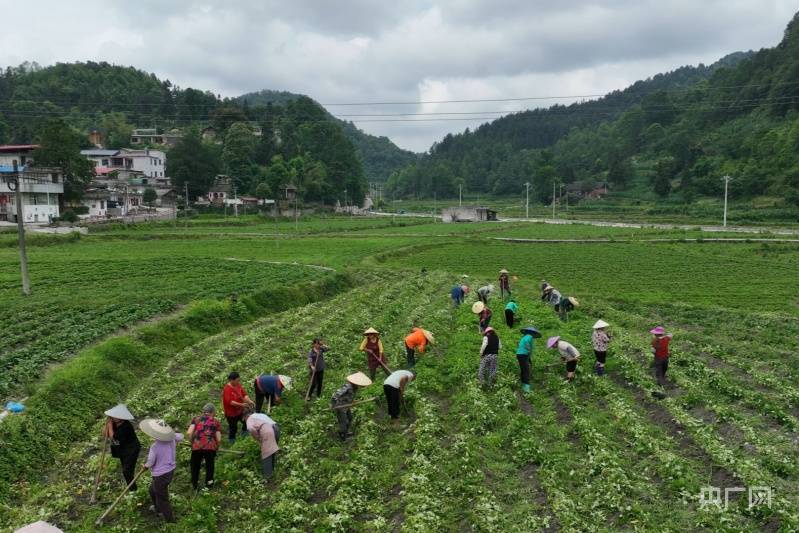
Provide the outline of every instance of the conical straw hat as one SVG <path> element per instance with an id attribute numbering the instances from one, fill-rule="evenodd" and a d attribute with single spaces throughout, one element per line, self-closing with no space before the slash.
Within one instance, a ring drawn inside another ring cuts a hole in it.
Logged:
<path id="1" fill-rule="evenodd" d="M 283 385 L 284 389 L 288 391 L 292 390 L 293 381 L 291 377 L 284 375 L 279 375 L 279 380 L 282 385 Z"/>
<path id="2" fill-rule="evenodd" d="M 433 333 L 427 330 L 423 330 L 424 335 L 427 340 L 428 340 L 430 344 L 434 344 L 435 343 L 435 339 Z"/>
<path id="3" fill-rule="evenodd" d="M 600 319 L 593 325 L 593 329 L 599 329 L 604 328 L 609 326 L 610 325 L 606 322 Z"/>
<path id="4" fill-rule="evenodd" d="M 379 332 L 375 329 L 373 327 L 369 327 L 368 329 L 364 331 L 363 335 L 375 334 L 379 335 Z"/>
<path id="5" fill-rule="evenodd" d="M 108 416 L 116 419 L 132 421 L 135 418 L 130 412 L 125 404 L 119 404 L 114 407 L 104 412 L 104 414 Z"/>
<path id="6" fill-rule="evenodd" d="M 473 304 L 471 309 L 473 313 L 478 314 L 482 312 L 485 308 L 485 306 L 482 302 L 478 301 Z"/>
<path id="7" fill-rule="evenodd" d="M 365 387 L 371 385 L 372 383 L 371 379 L 362 372 L 357 372 L 347 376 L 346 380 L 356 386 Z"/>
<path id="8" fill-rule="evenodd" d="M 142 432 L 151 437 L 159 441 L 164 441 L 168 442 L 174 440 L 175 432 L 164 420 L 158 419 L 146 419 L 141 422 L 139 426 Z"/>
<path id="9" fill-rule="evenodd" d="M 579 302 L 576 298 L 572 297 L 569 297 L 568 299 L 575 307 L 579 307 Z"/>

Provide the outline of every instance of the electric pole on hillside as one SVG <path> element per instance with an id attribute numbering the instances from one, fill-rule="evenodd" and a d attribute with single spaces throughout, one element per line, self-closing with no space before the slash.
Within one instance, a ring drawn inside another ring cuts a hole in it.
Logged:
<path id="1" fill-rule="evenodd" d="M 459 183 L 459 207 L 462 207 L 462 183 Z"/>
<path id="2" fill-rule="evenodd" d="M 554 180 L 553 183 L 552 204 L 552 218 L 554 221 L 555 217 L 555 210 L 556 190 L 556 183 Z"/>
<path id="3" fill-rule="evenodd" d="M 727 175 L 722 178 L 725 182 L 724 197 L 724 205 L 723 222 L 723 226 L 726 227 L 727 225 L 727 217 L 728 195 L 728 188 L 729 182 L 732 178 L 731 176 Z"/>
<path id="4" fill-rule="evenodd" d="M 188 183 L 187 180 L 184 184 L 185 193 L 184 218 L 184 223 L 185 229 L 188 229 L 188 222 L 189 200 L 189 194 Z"/>
<path id="5" fill-rule="evenodd" d="M 15 200 L 17 221 L 18 239 L 22 285 L 22 293 L 26 296 L 30 296 L 30 282 L 28 273 L 24 223 L 24 217 L 22 197 L 22 185 L 23 181 L 19 172 L 17 162 L 14 160 L 12 177 L 8 178 L 8 187 L 15 192 Z"/>
<path id="6" fill-rule="evenodd" d="M 529 219 L 529 191 L 530 183 L 529 181 L 525 183 L 526 191 L 526 218 Z"/>

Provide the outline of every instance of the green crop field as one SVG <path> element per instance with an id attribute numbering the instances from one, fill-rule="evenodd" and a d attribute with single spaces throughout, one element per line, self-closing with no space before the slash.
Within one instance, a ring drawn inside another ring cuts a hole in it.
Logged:
<path id="1" fill-rule="evenodd" d="M 80 238 L 42 237 L 29 248 L 33 296 L 21 297 L 16 249 L 0 240 L 2 397 L 30 396 L 27 412 L 0 421 L 0 530 L 43 519 L 70 531 L 252 531 L 798 531 L 799 501 L 799 357 L 799 244 L 705 241 L 702 232 L 517 223 L 443 224 L 411 219 L 338 217 L 275 223 L 252 217 L 237 220 L 203 217 L 182 223 L 110 227 Z M 137 417 L 160 416 L 181 432 L 207 401 L 217 402 L 229 371 L 238 369 L 248 390 L 256 374 L 273 372 L 293 375 L 296 386 L 271 413 L 282 429 L 276 474 L 265 486 L 260 479 L 257 442 L 240 438 L 231 448 L 245 455 L 218 455 L 215 488 L 194 493 L 189 483 L 188 450 L 180 447 L 171 496 L 178 522 L 165 527 L 148 509 L 149 474 L 136 493 L 125 496 L 100 529 L 93 523 L 123 489 L 118 460 L 107 460 L 95 505 L 89 501 L 101 455 L 102 409 L 124 400 Z M 436 344 L 417 360 L 417 378 L 406 393 L 407 411 L 395 426 L 388 417 L 380 381 L 358 393 L 358 399 L 380 398 L 355 408 L 355 437 L 340 443 L 328 398 L 350 372 L 365 369 L 365 357 L 356 349 L 366 326 L 380 329 L 392 369 L 404 365 L 403 337 L 415 324 L 435 332 Z M 487 391 L 476 383 L 480 341 L 470 299 L 453 309 L 448 292 L 464 273 L 473 287 L 495 281 L 499 268 L 510 269 L 522 324 L 533 324 L 545 334 L 534 347 L 531 393 L 520 390 L 515 350 L 520 334 L 504 325 L 499 297 L 490 301 L 502 345 L 497 384 Z M 318 334 L 331 346 L 322 399 L 305 403 L 305 352 Z M 675 334 L 667 386 L 662 390 L 652 376 L 648 329 L 659 323 Z M 590 326 L 600 317 L 611 323 L 612 338 L 605 377 L 594 376 Z M 541 278 L 581 301 L 565 324 L 537 296 Z M 565 383 L 563 363 L 544 344 L 549 335 L 562 335 L 582 352 L 575 382 Z M 703 505 L 700 495 L 706 486 L 732 490 L 728 506 Z M 499 241 L 496 237 L 579 240 L 604 238 L 611 242 L 526 243 Z M 770 489 L 771 505 L 748 506 L 748 488 Z"/>

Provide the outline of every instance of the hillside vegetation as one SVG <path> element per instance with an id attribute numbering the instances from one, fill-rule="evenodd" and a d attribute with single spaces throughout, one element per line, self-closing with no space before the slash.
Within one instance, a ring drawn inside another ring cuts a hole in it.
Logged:
<path id="1" fill-rule="evenodd" d="M 661 199 L 676 195 L 681 201 L 692 202 L 698 195 L 719 195 L 723 190 L 722 175 L 734 176 L 730 191 L 734 199 L 768 194 L 799 205 L 799 114 L 799 19 L 795 18 L 788 26 L 780 45 L 751 54 L 734 54 L 711 66 L 687 67 L 636 84 L 595 101 L 519 113 L 457 135 L 449 135 L 433 146 L 428 156 L 394 175 L 389 183 L 400 194 L 456 196 L 459 182 L 472 192 L 503 194 L 520 191 L 528 180 L 532 182 L 534 199 L 548 203 L 551 199 L 553 182 L 567 183 L 606 180 L 618 191 L 643 182 L 645 190 L 633 189 L 637 198 L 648 191 Z"/>

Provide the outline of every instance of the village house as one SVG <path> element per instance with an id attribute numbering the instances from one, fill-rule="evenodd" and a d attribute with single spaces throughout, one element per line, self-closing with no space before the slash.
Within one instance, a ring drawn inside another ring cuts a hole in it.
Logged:
<path id="1" fill-rule="evenodd" d="M 39 147 L 36 145 L 1 145 L 0 150 L 0 221 L 17 222 L 16 194 L 21 191 L 22 208 L 22 220 L 27 223 L 47 223 L 60 216 L 60 206 L 63 200 L 64 187 L 62 169 L 54 167 L 38 167 L 33 164 L 32 152 Z M 14 185 L 14 168 L 16 164 L 21 190 Z"/>
<path id="2" fill-rule="evenodd" d="M 164 178 L 166 166 L 166 153 L 160 150 L 146 148 L 141 150 L 124 148 L 119 150 L 94 149 L 82 150 L 81 154 L 94 163 L 96 174 L 102 175 L 114 170 L 131 170 L 141 172 L 145 177 Z"/>
<path id="3" fill-rule="evenodd" d="M 233 186 L 231 176 L 223 175 L 217 175 L 213 184 L 206 195 L 198 197 L 197 203 L 201 205 L 221 205 L 225 204 L 227 199 L 232 197 Z"/>
<path id="4" fill-rule="evenodd" d="M 464 207 L 456 207 L 446 208 L 442 210 L 442 221 L 446 223 L 457 222 L 497 221 L 497 212 L 484 207 Z"/>
<path id="5" fill-rule="evenodd" d="M 173 129 L 169 132 L 159 134 L 155 128 L 140 128 L 133 130 L 130 141 L 132 145 L 163 145 L 171 147 L 175 146 L 183 136 L 179 129 Z"/>
<path id="6" fill-rule="evenodd" d="M 608 182 L 575 182 L 566 185 L 566 194 L 570 197 L 577 199 L 600 199 L 608 194 Z"/>

